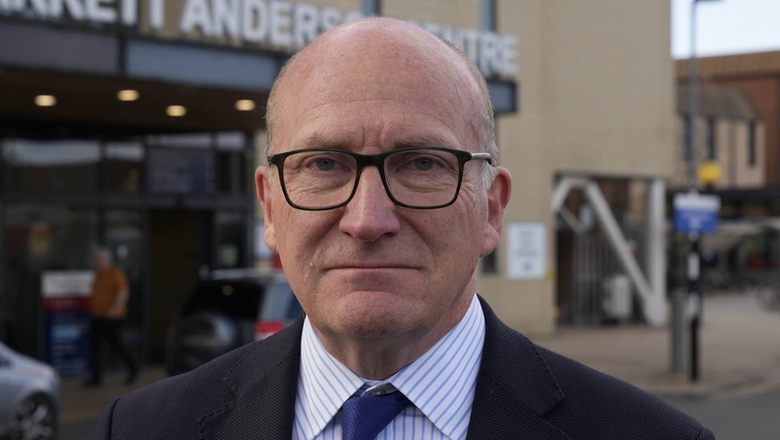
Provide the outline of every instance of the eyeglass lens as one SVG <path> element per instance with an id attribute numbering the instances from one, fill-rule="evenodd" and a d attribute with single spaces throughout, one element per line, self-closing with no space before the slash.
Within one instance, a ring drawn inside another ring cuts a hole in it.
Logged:
<path id="1" fill-rule="evenodd" d="M 389 155 L 384 161 L 384 171 L 388 189 L 394 199 L 403 204 L 416 207 L 430 207 L 449 203 L 455 196 L 459 182 L 460 166 L 457 156 L 447 151 L 429 150 L 402 151 Z M 283 177 L 288 196 L 293 204 L 303 207 L 313 209 L 341 204 L 347 201 L 355 186 L 358 165 L 356 159 L 348 154 L 331 151 L 303 151 L 286 157 L 283 168 Z"/>

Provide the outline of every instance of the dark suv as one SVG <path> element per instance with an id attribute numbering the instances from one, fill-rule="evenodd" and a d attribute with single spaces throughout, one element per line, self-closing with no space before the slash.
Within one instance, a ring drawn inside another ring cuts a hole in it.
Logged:
<path id="1" fill-rule="evenodd" d="M 170 375 L 176 375 L 193 369 L 217 357 L 243 345 L 267 337 L 289 325 L 302 310 L 283 274 L 252 269 L 232 269 L 213 272 L 210 278 L 201 282 L 182 305 L 169 326 L 166 341 L 166 367 Z"/>

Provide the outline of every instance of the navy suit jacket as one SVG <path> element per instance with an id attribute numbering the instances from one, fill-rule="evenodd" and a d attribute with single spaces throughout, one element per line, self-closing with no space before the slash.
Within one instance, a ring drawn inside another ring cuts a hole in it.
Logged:
<path id="1" fill-rule="evenodd" d="M 693 419 L 640 389 L 538 346 L 500 321 L 484 300 L 480 298 L 486 321 L 486 335 L 467 439 L 543 439 L 548 440 L 581 439 L 606 440 L 680 439 L 693 440 L 714 439 L 713 434 Z M 290 439 L 292 434 L 303 320 L 302 315 L 292 326 L 263 341 L 247 345 L 218 358 L 191 372 L 160 381 L 111 402 L 102 415 L 95 439 L 176 440 L 180 439 L 227 440 Z"/>

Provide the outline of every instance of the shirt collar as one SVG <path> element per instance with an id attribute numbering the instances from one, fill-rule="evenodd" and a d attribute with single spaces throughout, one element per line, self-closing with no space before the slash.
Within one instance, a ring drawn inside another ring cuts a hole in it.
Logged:
<path id="1" fill-rule="evenodd" d="M 472 389 L 477 377 L 485 334 L 484 315 L 476 293 L 467 312 L 457 325 L 423 355 L 384 381 L 371 381 L 360 377 L 329 354 L 314 331 L 307 316 L 304 323 L 301 344 L 301 359 L 299 385 L 302 389 L 299 400 L 310 415 L 311 430 L 306 437 L 313 438 L 320 434 L 336 415 L 345 401 L 355 393 L 360 395 L 394 387 L 401 392 L 441 431 L 449 438 L 453 437 L 454 424 L 450 423 L 454 405 L 443 404 L 453 394 L 453 390 Z M 474 393 L 467 393 L 469 402 L 461 402 L 471 406 Z"/>

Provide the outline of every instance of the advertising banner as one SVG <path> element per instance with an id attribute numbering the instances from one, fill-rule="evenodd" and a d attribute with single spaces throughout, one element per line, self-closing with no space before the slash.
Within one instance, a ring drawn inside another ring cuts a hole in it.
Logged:
<path id="1" fill-rule="evenodd" d="M 90 302 L 90 296 L 94 274 L 90 271 L 51 271 L 42 273 L 42 293 L 44 300 L 46 328 L 46 360 L 64 377 L 88 374 L 90 370 L 89 357 L 89 331 L 91 319 Z"/>

